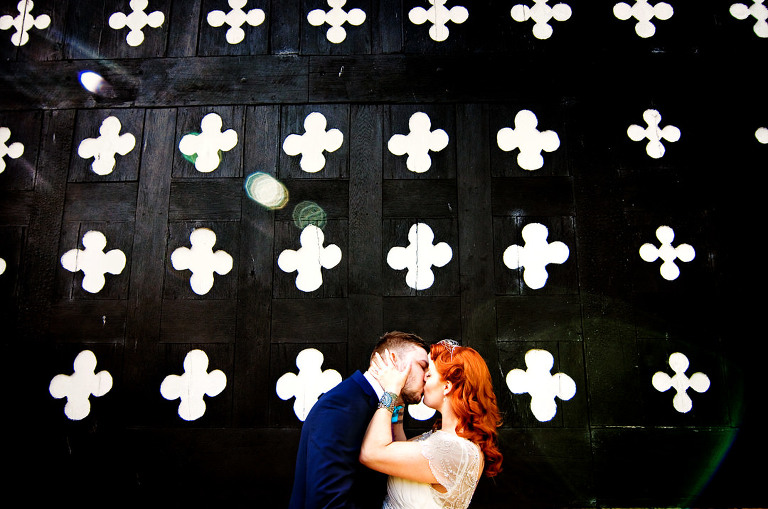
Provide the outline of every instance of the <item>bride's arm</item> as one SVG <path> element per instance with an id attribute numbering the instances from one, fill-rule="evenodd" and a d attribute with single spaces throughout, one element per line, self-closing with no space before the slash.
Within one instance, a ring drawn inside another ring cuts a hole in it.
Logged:
<path id="1" fill-rule="evenodd" d="M 361 463 L 372 469 L 386 474 L 404 478 L 419 482 L 434 484 L 438 482 L 431 470 L 428 461 L 421 453 L 421 442 L 393 441 L 392 424 L 392 413 L 386 408 L 378 408 L 375 413 L 370 423 L 363 441 L 360 454 Z M 385 391 L 399 394 L 410 371 L 410 366 L 401 372 L 397 370 L 387 354 L 383 360 L 377 353 L 375 359 L 378 374 L 374 374 L 380 382 Z M 402 422 L 398 425 L 402 434 Z"/>

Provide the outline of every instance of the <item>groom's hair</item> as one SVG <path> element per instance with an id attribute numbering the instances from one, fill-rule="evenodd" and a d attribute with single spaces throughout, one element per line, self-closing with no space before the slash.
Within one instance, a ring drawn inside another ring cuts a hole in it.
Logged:
<path id="1" fill-rule="evenodd" d="M 383 356 L 385 350 L 394 351 L 400 351 L 404 348 L 413 345 L 423 348 L 428 354 L 430 351 L 430 347 L 422 338 L 415 334 L 396 331 L 386 333 L 380 337 L 371 355 L 371 359 L 376 352 Z"/>

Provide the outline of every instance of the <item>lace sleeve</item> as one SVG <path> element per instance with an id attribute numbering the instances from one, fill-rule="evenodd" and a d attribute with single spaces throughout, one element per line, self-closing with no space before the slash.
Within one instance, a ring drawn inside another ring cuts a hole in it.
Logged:
<path id="1" fill-rule="evenodd" d="M 468 440 L 451 434 L 437 431 L 421 437 L 422 447 L 422 455 L 428 460 L 430 467 L 438 482 L 447 489 L 447 493 L 438 495 L 442 500 L 452 502 L 446 507 L 466 507 L 471 499 L 479 477 L 480 461 L 480 452 L 477 446 Z"/>

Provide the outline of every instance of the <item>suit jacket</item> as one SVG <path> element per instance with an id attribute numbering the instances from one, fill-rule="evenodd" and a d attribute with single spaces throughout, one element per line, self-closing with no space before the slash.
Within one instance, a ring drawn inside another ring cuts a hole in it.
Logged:
<path id="1" fill-rule="evenodd" d="M 303 424 L 297 457 L 290 509 L 351 508 L 372 508 L 381 509 L 386 488 L 386 476 L 365 467 L 359 463 L 359 451 L 366 429 L 377 407 L 378 399 L 374 390 L 359 370 L 323 395 L 312 408 Z"/>

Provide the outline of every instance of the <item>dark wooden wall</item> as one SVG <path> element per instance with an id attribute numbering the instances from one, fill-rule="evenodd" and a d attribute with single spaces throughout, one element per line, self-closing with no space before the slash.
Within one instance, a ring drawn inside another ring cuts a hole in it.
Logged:
<path id="1" fill-rule="evenodd" d="M 574 13 L 545 41 L 532 37 L 531 24 L 510 19 L 511 1 L 460 2 L 471 15 L 439 44 L 407 19 L 415 0 L 348 0 L 368 14 L 364 25 L 348 28 L 345 42 L 332 45 L 305 17 L 312 8 L 329 8 L 322 0 L 250 0 L 247 8 L 263 8 L 267 20 L 234 46 L 205 21 L 209 10 L 230 10 L 222 0 L 151 0 L 148 11 L 163 11 L 163 26 L 144 29 L 145 42 L 133 48 L 106 21 L 116 11 L 129 12 L 128 0 L 35 0 L 34 12 L 52 17 L 48 29 L 32 29 L 27 45 L 10 45 L 10 31 L 0 31 L 0 122 L 25 149 L 0 175 L 0 255 L 8 264 L 0 279 L 5 438 L 10 447 L 6 493 L 31 501 L 191 506 L 283 507 L 287 501 L 301 422 L 274 389 L 303 348 L 316 347 L 343 377 L 362 367 L 376 338 L 387 329 L 413 330 L 432 342 L 449 336 L 481 351 L 490 366 L 505 420 L 500 436 L 506 467 L 499 479 L 482 481 L 472 507 L 755 506 L 767 502 L 753 460 L 762 460 L 761 338 L 747 305 L 746 280 L 756 284 L 760 258 L 751 249 L 756 185 L 766 168 L 768 148 L 755 140 L 755 130 L 768 122 L 763 71 L 768 43 L 727 12 L 732 1 L 674 2 L 675 15 L 646 40 L 612 14 L 614 2 L 569 1 Z M 275 262 L 281 250 L 299 248 L 292 207 L 302 200 L 313 200 L 327 212 L 326 240 L 341 247 L 343 258 L 314 293 L 302 293 Z M 546 348 L 578 387 L 545 424 L 532 417 L 528 395 L 512 395 L 503 380 L 531 348 Z M 181 374 L 185 354 L 198 347 L 227 378 L 227 386 L 197 421 L 183 421 L 158 388 L 168 374 Z M 388 248 L 405 244 L 408 227 L 425 221 L 454 252 L 430 289 L 413 291 L 385 262 Z M 500 261 L 505 247 L 522 241 L 519 230 L 527 223 L 540 222 L 571 249 L 566 264 L 550 265 L 547 286 L 534 291 Z M 197 226 L 211 228 L 235 265 L 205 296 L 192 293 L 187 273 L 172 269 L 169 256 Z M 48 387 L 55 374 L 71 374 L 74 356 L 88 348 L 115 380 L 108 395 L 91 399 L 91 413 L 81 421 L 69 420 Z M 127 257 L 126 268 L 95 295 L 81 289 L 82 274 L 64 271 L 59 260 L 90 228 L 102 231 Z M 496 145 L 496 135 L 523 108 L 535 112 L 541 130 L 555 129 L 562 143 L 538 171 L 526 171 Z M 385 146 L 416 111 L 423 111 L 451 137 L 426 174 L 413 174 Z M 311 111 L 321 111 L 345 138 L 319 174 L 303 173 L 281 145 Z M 238 142 L 213 173 L 198 173 L 178 150 L 179 141 L 211 111 L 238 133 Z M 673 410 L 670 393 L 656 392 L 650 380 L 673 352 L 683 352 L 712 382 L 686 415 Z M 136 147 L 106 176 L 96 176 L 76 149 L 111 114 L 136 138 Z M 661 279 L 657 264 L 642 262 L 637 251 L 663 223 L 674 227 L 676 242 L 694 245 L 697 256 L 674 282 Z M 683 132 L 662 159 L 651 159 L 625 132 L 651 107 Z M 283 210 L 268 211 L 245 196 L 243 178 L 255 171 L 270 173 L 288 188 L 291 200 Z M 78 82 L 79 71 L 98 71 L 112 87 L 106 96 L 89 93 Z M 0 13 L 14 15 L 16 0 L 3 2 Z M 413 433 L 430 425 L 408 418 Z"/>

